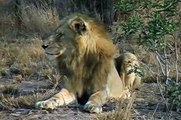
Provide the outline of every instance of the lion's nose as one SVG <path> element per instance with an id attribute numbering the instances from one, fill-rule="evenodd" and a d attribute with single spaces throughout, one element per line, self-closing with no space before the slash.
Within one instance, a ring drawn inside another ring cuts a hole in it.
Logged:
<path id="1" fill-rule="evenodd" d="M 42 48 L 45 49 L 49 46 L 47 45 L 42 45 Z"/>

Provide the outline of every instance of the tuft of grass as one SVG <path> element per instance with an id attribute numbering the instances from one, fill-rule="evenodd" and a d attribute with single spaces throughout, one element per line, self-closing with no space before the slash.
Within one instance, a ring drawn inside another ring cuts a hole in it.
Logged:
<path id="1" fill-rule="evenodd" d="M 16 87 L 18 86 L 12 85 L 8 85 L 10 86 L 5 86 L 2 91 L 3 94 L 14 95 L 18 95 L 20 92 L 19 88 Z"/>
<path id="2" fill-rule="evenodd" d="M 44 2 L 41 2 L 41 6 L 40 4 L 38 5 L 33 4 L 33 2 L 24 0 L 19 0 L 20 4 L 16 5 L 14 1 L 12 1 L 5 3 L 0 4 L 0 41 L 8 41 L 12 42 L 17 41 L 12 39 L 22 36 L 24 37 L 28 37 L 40 35 L 46 35 L 57 27 L 59 23 L 59 17 L 57 12 L 54 7 L 53 9 L 48 3 Z M 15 10 L 15 5 L 18 8 L 16 9 Z"/>
<path id="3" fill-rule="evenodd" d="M 22 24 L 28 32 L 29 31 L 34 32 L 43 33 L 47 34 L 48 33 L 57 26 L 58 26 L 59 20 L 58 13 L 47 4 L 42 2 L 41 7 L 40 5 L 36 6 L 32 4 L 30 4 L 25 1 L 21 1 L 21 7 L 20 5 L 21 14 L 20 19 L 21 17 Z"/>
<path id="4" fill-rule="evenodd" d="M 51 89 L 43 92 L 41 93 L 40 91 L 36 92 L 36 90 L 32 93 L 34 94 L 26 94 L 21 92 L 23 91 L 19 90 L 16 86 L 11 86 L 7 87 L 4 87 L 4 90 L 1 91 L 3 91 L 1 95 L 0 96 L 0 110 L 13 110 L 17 108 L 27 108 L 31 109 L 34 108 L 35 103 L 40 100 L 44 100 L 48 98 L 57 92 L 57 91 L 54 90 L 56 89 Z"/>
<path id="5" fill-rule="evenodd" d="M 131 116 L 131 112 L 133 103 L 135 99 L 135 93 L 132 93 L 131 97 L 127 99 L 123 99 L 119 101 L 117 101 L 117 103 L 115 111 L 109 112 L 105 114 L 105 113 L 98 116 L 98 119 L 101 120 L 130 120 Z"/>
<path id="6" fill-rule="evenodd" d="M 12 96 L 7 96 L 1 95 L 0 98 L 0 109 L 3 110 L 13 110 L 13 109 L 22 107 L 23 108 L 32 108 L 34 105 L 36 101 L 36 97 L 34 96 L 22 96 L 18 97 Z"/>
<path id="7" fill-rule="evenodd" d="M 31 40 L 25 40 L 25 41 L 20 43 L 16 42 L 17 43 L 11 43 L 7 46 L 0 45 L 1 49 L 0 50 L 0 72 L 1 77 L 11 75 L 19 75 L 19 74 L 23 77 L 27 77 L 36 72 L 40 72 L 42 68 L 42 66 L 46 66 L 49 61 L 47 61 L 44 51 L 41 47 L 41 40 L 38 38 L 31 38 Z M 4 44 L 6 43 L 1 43 Z"/>

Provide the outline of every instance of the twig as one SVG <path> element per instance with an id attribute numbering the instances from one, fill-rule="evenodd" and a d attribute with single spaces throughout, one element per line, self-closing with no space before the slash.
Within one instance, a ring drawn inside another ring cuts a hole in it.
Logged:
<path id="1" fill-rule="evenodd" d="M 165 65 L 165 68 L 165 69 L 168 69 L 167 70 L 166 70 L 165 70 L 164 71 L 163 65 L 160 59 L 162 59 L 163 60 L 158 52 L 156 50 L 156 55 L 157 53 L 156 57 L 161 69 L 163 75 L 166 76 L 166 82 L 167 84 L 168 76 L 167 78 L 168 74 L 168 71 L 166 71 L 169 69 L 167 68 L 166 68 L 167 67 L 169 66 Z M 157 77 L 157 81 L 158 87 L 159 89 L 163 100 L 166 106 L 166 110 L 169 111 L 169 109 L 167 101 L 164 96 L 163 92 L 161 88 L 161 86 Z M 166 89 L 165 87 L 165 91 L 166 93 Z M 166 55 L 165 54 L 165 56 L 166 56 Z M 165 63 L 166 64 L 166 61 Z"/>
<path id="2" fill-rule="evenodd" d="M 151 118 L 154 119 L 154 116 L 158 108 L 158 106 L 161 104 L 158 103 L 153 113 Z"/>
<path id="3" fill-rule="evenodd" d="M 160 55 L 156 50 L 156 58 L 159 64 L 163 75 L 165 76 L 165 72 L 162 66 L 161 59 L 160 61 L 161 57 Z"/>
<path id="4" fill-rule="evenodd" d="M 157 77 L 157 84 L 161 95 L 166 107 L 166 110 L 169 111 L 169 109 L 167 101 L 164 96 L 163 92 L 161 88 L 161 85 Z"/>
<path id="5" fill-rule="evenodd" d="M 175 53 L 175 62 L 176 76 L 176 83 L 178 83 L 178 54 L 177 41 L 177 34 L 176 34 L 172 37 L 174 37 L 174 41 Z"/>

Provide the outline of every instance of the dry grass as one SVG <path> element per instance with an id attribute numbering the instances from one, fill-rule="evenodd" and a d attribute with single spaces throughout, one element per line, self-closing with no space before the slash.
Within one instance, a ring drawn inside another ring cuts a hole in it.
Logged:
<path id="1" fill-rule="evenodd" d="M 128 99 L 121 100 L 116 102 L 116 108 L 113 112 L 109 112 L 105 114 L 99 115 L 98 118 L 100 120 L 130 120 L 131 118 L 131 112 L 133 107 L 132 106 L 135 100 L 135 93 L 132 93 L 131 97 Z"/>
<path id="2" fill-rule="evenodd" d="M 59 19 L 57 14 L 55 10 L 53 9 L 47 4 L 46 3 L 41 5 L 41 7 L 40 7 L 33 5 L 33 3 L 26 1 L 22 0 L 20 4 L 18 6 L 20 13 L 17 17 L 16 11 L 17 12 L 18 12 L 16 8 L 15 10 L 15 4 L 12 3 L 15 3 L 11 0 L 8 1 L 10 2 L 3 2 L 3 4 L 0 4 L 0 37 L 1 37 L 0 41 L 8 41 L 8 40 L 13 38 L 17 38 L 18 36 L 29 37 L 37 35 L 45 35 L 55 29 L 59 22 Z"/>
<path id="3" fill-rule="evenodd" d="M 6 96 L 2 95 L 1 97 L 0 95 L 0 109 L 3 110 L 12 110 L 16 108 L 32 108 L 34 105 L 36 101 L 36 97 L 34 96 L 24 96 L 18 97 L 10 96 Z"/>
<path id="4" fill-rule="evenodd" d="M 36 39 L 32 41 L 34 42 L 28 43 L 15 43 L 7 45 L 1 47 L 0 52 L 0 71 L 3 72 L 3 70 L 6 74 L 8 69 L 12 72 L 16 72 L 11 69 L 17 69 L 17 73 L 18 71 L 20 72 L 22 76 L 30 75 L 33 70 L 33 68 L 37 67 L 40 64 L 44 64 L 41 62 L 45 62 L 46 60 L 43 50 L 41 48 L 41 44 L 39 39 Z"/>
<path id="5" fill-rule="evenodd" d="M 15 85 L 10 85 L 8 86 L 4 86 L 4 88 L 2 88 L 2 93 L 5 94 L 14 95 L 18 95 L 20 91 L 19 90 Z"/>
<path id="6" fill-rule="evenodd" d="M 48 33 L 57 26 L 58 26 L 59 20 L 57 13 L 54 13 L 54 9 L 53 11 L 47 4 L 44 4 L 40 7 L 42 8 L 38 7 L 37 7 L 33 5 L 29 5 L 24 1 L 22 1 L 21 6 L 23 10 L 22 11 L 21 18 L 20 16 L 23 26 L 25 26 L 26 30 L 33 31 L 40 33 Z"/>
<path id="7" fill-rule="evenodd" d="M 54 74 L 54 69 L 46 58 L 43 50 L 41 46 L 42 45 L 41 36 L 47 34 L 58 25 L 59 20 L 57 15 L 53 16 L 50 8 L 46 5 L 42 6 L 41 8 L 30 5 L 22 1 L 21 7 L 22 11 L 21 16 L 16 16 L 13 10 L 7 8 L 12 8 L 12 4 L 7 2 L 8 3 L 1 4 L 1 8 L 3 11 L 7 10 L 7 13 L 1 13 L 0 22 L 0 43 L 1 41 L 0 48 L 0 83 L 1 81 L 0 90 L 1 95 L 0 98 L 0 110 L 12 110 L 16 108 L 33 108 L 36 101 L 47 97 L 50 94 L 38 94 L 39 90 L 33 94 L 27 95 L 21 95 L 22 93 L 21 89 L 17 88 L 18 84 L 24 81 L 30 81 L 33 79 L 37 79 L 37 81 L 42 78 L 47 79 L 52 87 L 56 80 L 52 78 L 52 74 Z M 17 27 L 16 21 L 16 17 L 20 17 L 22 22 L 21 27 Z"/>
<path id="8" fill-rule="evenodd" d="M 0 78 L 2 79 L 0 82 L 4 79 L 5 83 L 3 81 L 1 84 L 0 93 L 1 91 L 0 102 L 0 109 L 13 110 L 11 109 L 23 107 L 24 108 L 31 108 L 34 106 L 35 102 L 41 96 L 35 96 L 35 94 L 31 95 L 21 96 L 21 90 L 16 86 L 20 83 L 25 80 L 25 81 L 30 80 L 34 77 L 40 76 L 43 77 L 49 76 L 52 72 L 48 66 L 45 66 L 50 63 L 46 60 L 43 50 L 41 48 L 40 40 L 38 39 L 34 39 L 36 40 L 31 40 L 31 42 L 27 44 L 23 43 L 17 44 L 19 43 L 13 43 L 5 47 L 1 47 L 0 52 Z"/>
<path id="9" fill-rule="evenodd" d="M 43 51 L 41 47 L 42 43 L 40 36 L 40 35 L 44 35 L 47 34 L 58 25 L 59 20 L 58 19 L 58 15 L 52 15 L 52 9 L 46 4 L 44 4 L 40 7 L 36 7 L 32 4 L 28 4 L 28 2 L 26 1 L 20 1 L 22 2 L 20 7 L 21 11 L 21 12 L 20 16 L 15 16 L 14 6 L 12 1 L 10 0 L 8 2 L 2 1 L 2 4 L 0 4 L 0 43 L 1 41 L 0 48 L 0 69 L 1 77 L 10 74 L 14 74 L 13 68 L 17 70 L 15 71 L 22 75 L 22 77 L 27 77 L 37 72 L 40 74 L 48 73 L 48 75 L 50 74 L 49 63 L 46 59 Z M 20 17 L 22 22 L 20 28 L 17 24 L 16 17 Z M 42 73 L 41 69 L 44 71 Z M 43 66 L 44 68 L 43 70 L 42 68 Z"/>
<path id="10" fill-rule="evenodd" d="M 21 91 L 15 91 L 18 93 L 14 93 L 14 91 L 8 91 L 9 93 L 10 94 L 5 93 L 7 94 L 2 94 L 0 97 L 0 110 L 13 110 L 17 108 L 30 108 L 30 109 L 34 108 L 35 103 L 40 100 L 47 98 L 51 95 L 55 93 L 55 91 L 53 90 L 48 90 L 48 91 L 42 94 L 43 93 L 38 93 L 34 92 L 33 94 L 27 95 L 21 95 Z M 6 89 L 5 88 L 3 89 L 7 91 L 7 90 L 10 88 Z"/>

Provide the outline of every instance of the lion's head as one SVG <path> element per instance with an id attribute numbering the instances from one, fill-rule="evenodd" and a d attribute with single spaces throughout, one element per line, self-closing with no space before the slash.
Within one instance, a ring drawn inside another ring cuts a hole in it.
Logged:
<path id="1" fill-rule="evenodd" d="M 136 72 L 137 69 L 139 69 L 139 62 L 136 56 L 133 54 L 129 52 L 126 53 L 125 52 L 122 56 L 122 60 L 123 58 L 122 63 L 124 68 L 123 68 L 127 74 L 129 74 L 133 72 Z"/>
<path id="2" fill-rule="evenodd" d="M 112 43 L 105 30 L 104 27 L 92 19 L 87 16 L 79 14 L 74 14 L 67 17 L 62 20 L 59 26 L 48 38 L 44 40 L 44 43 L 42 47 L 45 49 L 45 52 L 50 59 L 56 58 L 63 55 L 66 56 L 75 55 L 72 53 L 75 53 L 81 55 L 89 53 L 92 54 L 96 53 L 96 54 L 108 56 L 113 56 L 115 52 L 115 47 Z"/>

